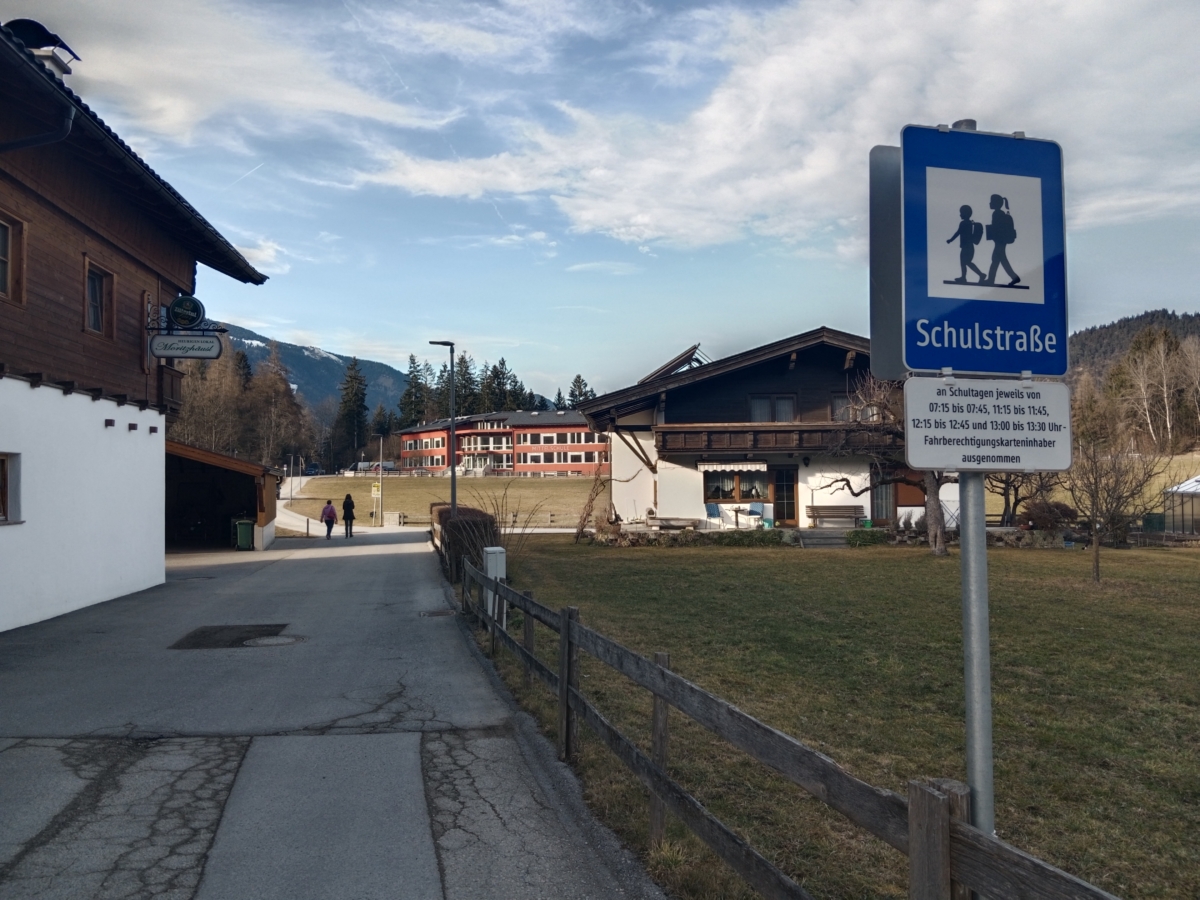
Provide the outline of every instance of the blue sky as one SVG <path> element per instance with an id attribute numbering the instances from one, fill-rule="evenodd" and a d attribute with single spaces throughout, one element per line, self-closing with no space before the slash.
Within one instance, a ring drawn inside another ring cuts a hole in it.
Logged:
<path id="1" fill-rule="evenodd" d="M 868 317 L 866 249 L 867 154 L 873 144 L 897 143 L 900 127 L 975 117 L 983 129 L 1057 139 L 1066 157 L 1072 329 L 1155 308 L 1200 311 L 1194 271 L 1200 252 L 1200 4 L 1183 2 L 830 0 L 817 2 L 668 3 L 537 0 L 526 2 L 258 2 L 254 0 L 39 0 L 36 7 L 0 0 L 0 18 L 35 15 L 82 55 L 69 84 L 271 279 L 264 287 L 243 286 L 202 268 L 197 289 L 211 314 L 282 339 L 402 365 L 411 351 L 426 356 L 428 339 L 453 339 L 479 360 L 504 356 L 532 388 L 550 395 L 579 371 L 600 391 L 623 387 L 695 341 L 715 358 L 823 324 L 866 334 Z"/>

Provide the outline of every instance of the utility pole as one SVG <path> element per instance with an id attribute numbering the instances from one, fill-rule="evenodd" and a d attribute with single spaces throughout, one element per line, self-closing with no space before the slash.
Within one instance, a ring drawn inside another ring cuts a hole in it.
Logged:
<path id="1" fill-rule="evenodd" d="M 450 358 L 449 380 L 450 394 L 449 415 L 450 419 L 448 460 L 450 465 L 451 489 L 451 518 L 457 518 L 456 485 L 456 432 L 455 409 L 455 384 L 454 343 L 450 341 L 429 341 L 430 345 L 449 346 Z"/>

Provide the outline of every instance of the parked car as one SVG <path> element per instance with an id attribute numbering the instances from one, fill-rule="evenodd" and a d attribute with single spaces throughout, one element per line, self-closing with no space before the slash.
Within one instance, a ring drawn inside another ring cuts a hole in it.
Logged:
<path id="1" fill-rule="evenodd" d="M 325 474 L 323 467 L 319 464 L 308 464 L 304 470 L 304 476 L 316 476 Z"/>

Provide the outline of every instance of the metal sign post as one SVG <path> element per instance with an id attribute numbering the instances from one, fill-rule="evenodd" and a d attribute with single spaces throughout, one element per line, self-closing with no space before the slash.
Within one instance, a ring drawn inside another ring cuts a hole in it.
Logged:
<path id="1" fill-rule="evenodd" d="M 972 825 L 987 833 L 995 833 L 995 812 L 984 473 L 995 471 L 1062 471 L 1071 465 L 1070 398 L 1065 383 L 1033 380 L 1034 376 L 1060 379 L 1067 371 L 1067 306 L 1061 148 L 1053 142 L 1027 139 L 1023 132 L 1006 135 L 977 133 L 973 119 L 952 126 L 904 128 L 900 148 L 875 147 L 870 157 L 872 372 L 884 380 L 904 379 L 906 460 L 912 469 L 959 473 L 966 747 Z"/>

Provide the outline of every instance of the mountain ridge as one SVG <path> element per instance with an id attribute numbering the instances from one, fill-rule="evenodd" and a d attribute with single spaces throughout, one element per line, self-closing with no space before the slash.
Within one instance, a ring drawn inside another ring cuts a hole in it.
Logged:
<path id="1" fill-rule="evenodd" d="M 1200 336 L 1200 313 L 1177 313 L 1173 310 L 1157 309 L 1122 318 L 1110 323 L 1083 329 L 1070 335 L 1068 344 L 1070 364 L 1073 370 L 1088 370 L 1101 377 L 1127 352 L 1134 337 L 1144 329 L 1150 327 L 1167 329 L 1181 339 L 1191 335 Z"/>
<path id="2" fill-rule="evenodd" d="M 308 405 L 315 409 L 331 398 L 335 404 L 340 400 L 339 387 L 352 356 L 336 354 L 315 346 L 303 346 L 271 338 L 245 328 L 228 323 L 221 323 L 228 331 L 227 337 L 232 350 L 245 352 L 254 368 L 269 357 L 271 343 L 276 344 L 282 361 L 290 373 L 290 380 Z M 359 358 L 359 366 L 367 382 L 367 404 L 370 412 L 380 403 L 387 409 L 395 411 L 408 382 L 408 375 L 385 363 Z"/>

